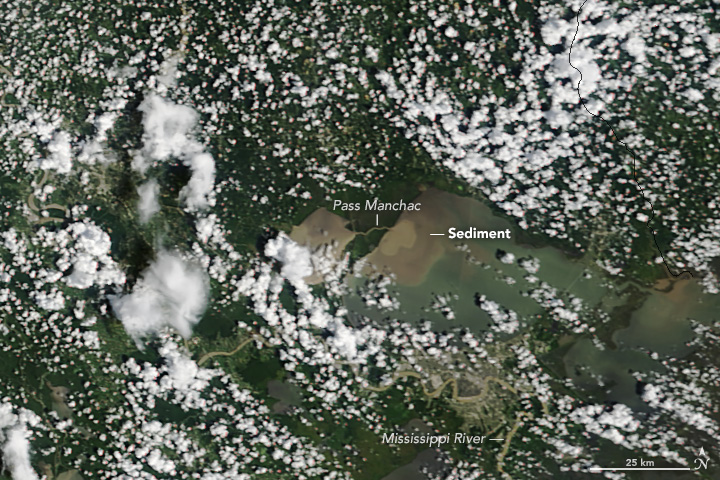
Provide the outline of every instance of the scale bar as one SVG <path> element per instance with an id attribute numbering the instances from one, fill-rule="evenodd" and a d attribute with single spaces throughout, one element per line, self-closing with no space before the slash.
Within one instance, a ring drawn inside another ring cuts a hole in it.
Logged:
<path id="1" fill-rule="evenodd" d="M 611 471 L 691 471 L 692 469 L 688 467 L 631 467 L 615 468 L 609 467 L 605 468 L 597 467 L 592 467 L 588 470 L 592 472 Z"/>

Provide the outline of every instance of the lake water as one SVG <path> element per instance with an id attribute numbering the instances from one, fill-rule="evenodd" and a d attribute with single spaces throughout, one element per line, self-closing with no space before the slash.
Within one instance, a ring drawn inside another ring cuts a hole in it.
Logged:
<path id="1" fill-rule="evenodd" d="M 431 189 L 413 200 L 422 204 L 421 211 L 404 212 L 393 227 L 384 235 L 377 248 L 366 257 L 370 265 L 364 272 L 367 278 L 351 278 L 352 287 L 360 288 L 370 278 L 379 274 L 392 274 L 397 280 L 392 289 L 402 307 L 391 316 L 409 321 L 430 320 L 440 329 L 462 326 L 476 332 L 487 330 L 491 320 L 475 303 L 476 295 L 482 295 L 528 320 L 543 310 L 534 300 L 522 294 L 534 286 L 524 278 L 530 274 L 515 262 L 505 264 L 497 258 L 503 252 L 512 254 L 517 259 L 535 258 L 541 265 L 535 276 L 557 289 L 581 296 L 590 304 L 598 303 L 609 294 L 609 288 L 594 278 L 583 278 L 588 269 L 582 262 L 568 258 L 560 251 L 552 247 L 535 248 L 517 243 L 514 226 L 505 219 L 495 216 L 487 206 L 478 201 Z M 483 230 L 512 230 L 511 239 L 486 239 L 452 240 L 445 236 L 433 236 L 432 233 L 446 233 L 450 226 L 465 230 L 474 227 Z M 350 295 L 345 302 L 352 311 L 358 311 L 376 320 L 388 317 L 388 312 L 366 307 L 358 295 Z M 448 320 L 442 313 L 432 310 L 431 306 L 438 295 L 449 297 L 449 304 L 455 313 L 454 320 Z"/>
<path id="2" fill-rule="evenodd" d="M 696 280 L 662 280 L 653 288 L 634 285 L 634 298 L 626 292 L 632 282 L 612 283 L 590 258 L 570 258 L 561 251 L 549 246 L 538 248 L 518 243 L 515 229 L 510 222 L 497 216 L 482 202 L 429 188 L 413 201 L 422 203 L 422 210 L 402 213 L 394 226 L 388 229 L 375 249 L 365 258 L 367 265 L 360 277 L 347 276 L 352 291 L 345 299 L 346 307 L 356 315 L 363 315 L 380 322 L 390 317 L 410 322 L 431 321 L 437 330 L 463 327 L 479 334 L 489 328 L 492 319 L 476 305 L 476 296 L 482 295 L 508 309 L 515 311 L 526 326 L 543 313 L 543 308 L 525 294 L 543 281 L 558 290 L 560 296 L 568 294 L 581 299 L 591 310 L 606 313 L 613 320 L 614 310 L 632 299 L 641 305 L 609 335 L 611 340 L 604 348 L 597 348 L 587 334 L 564 337 L 562 343 L 568 345 L 562 361 L 566 373 L 579 386 L 594 390 L 606 386 L 607 398 L 640 407 L 641 402 L 635 391 L 636 381 L 631 372 L 663 371 L 660 362 L 652 360 L 642 349 L 650 349 L 662 355 L 684 356 L 691 350 L 686 345 L 693 337 L 688 317 L 706 324 L 717 320 L 720 303 L 720 296 L 704 294 Z M 315 213 L 294 234 L 295 239 L 309 241 L 314 247 L 333 238 L 343 248 L 355 235 L 345 227 L 346 221 L 323 209 Z M 394 310 L 366 306 L 359 293 L 377 275 L 391 275 L 395 282 L 388 287 L 401 306 Z M 447 236 L 432 235 L 446 232 L 451 226 L 460 229 L 475 227 L 481 230 L 512 230 L 511 239 L 450 240 Z M 526 278 L 530 273 L 519 265 L 517 259 L 537 258 L 540 267 L 533 275 L 539 280 L 531 284 Z M 439 295 L 455 313 L 451 320 L 434 306 Z M 502 252 L 513 254 L 516 260 L 505 264 L 499 258 Z"/>

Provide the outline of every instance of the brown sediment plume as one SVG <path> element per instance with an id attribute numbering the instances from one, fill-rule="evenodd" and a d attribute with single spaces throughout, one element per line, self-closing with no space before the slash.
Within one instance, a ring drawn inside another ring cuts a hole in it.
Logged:
<path id="1" fill-rule="evenodd" d="M 399 220 L 390 230 L 390 234 L 386 234 L 382 239 L 379 245 L 379 252 L 386 256 L 395 256 L 401 248 L 412 249 L 416 241 L 417 236 L 414 223 L 407 220 Z"/>
<path id="2" fill-rule="evenodd" d="M 368 265 L 364 273 L 369 276 L 376 274 L 392 274 L 399 284 L 412 286 L 422 283 L 434 264 L 447 253 L 456 251 L 458 242 L 439 234 L 446 234 L 450 226 L 462 229 L 473 227 L 483 229 L 504 230 L 512 226 L 505 220 L 494 216 L 488 207 L 478 200 L 462 197 L 429 187 L 414 199 L 408 199 L 422 205 L 420 210 L 404 211 L 393 226 L 387 229 L 376 248 L 365 259 Z M 346 228 L 348 221 L 324 208 L 320 208 L 307 217 L 300 225 L 293 227 L 290 239 L 315 251 L 325 248 L 331 250 L 329 255 L 337 261 L 341 259 L 345 249 L 357 233 Z M 477 260 L 487 263 L 494 259 L 494 250 L 486 241 L 469 240 L 467 251 Z M 317 272 L 305 279 L 308 284 L 322 283 L 322 277 Z M 458 276 L 464 277 L 462 270 Z"/>
<path id="3" fill-rule="evenodd" d="M 70 391 L 66 386 L 54 386 L 48 381 L 46 381 L 46 385 L 51 391 L 51 396 L 53 409 L 57 412 L 60 418 L 70 418 L 72 415 L 72 411 L 67 404 L 67 397 Z"/>
<path id="4" fill-rule="evenodd" d="M 83 480 L 83 478 L 78 470 L 74 469 L 62 473 L 57 476 L 55 480 Z"/>
<path id="5" fill-rule="evenodd" d="M 334 244 L 338 257 L 346 246 L 354 237 L 356 234 L 345 227 L 349 221 L 331 212 L 324 208 L 320 208 L 307 217 L 300 225 L 293 227 L 289 237 L 297 243 L 315 249 L 324 245 L 329 245 Z"/>
<path id="6" fill-rule="evenodd" d="M 647 311 L 652 312 L 650 316 L 655 318 L 651 321 L 655 323 L 662 320 L 671 321 L 677 321 L 686 318 L 699 310 L 698 305 L 700 299 L 703 295 L 701 286 L 693 278 L 688 279 L 678 279 L 668 283 L 661 280 L 656 283 L 654 290 L 636 315 L 644 317 L 643 313 Z"/>
<path id="7" fill-rule="evenodd" d="M 367 259 L 374 269 L 382 273 L 393 273 L 400 284 L 411 285 L 420 283 L 432 266 L 444 253 L 445 249 L 440 240 L 430 235 L 418 220 L 423 220 L 420 214 L 405 212 L 398 221 L 382 238 L 377 248 L 368 255 Z"/>
<path id="8" fill-rule="evenodd" d="M 613 333 L 613 342 L 634 345 L 641 345 L 662 354 L 676 354 L 684 349 L 683 344 L 691 340 L 695 335 L 692 331 L 692 324 L 687 321 L 690 319 L 707 325 L 714 321 L 719 303 L 715 297 L 704 292 L 702 285 L 693 278 L 681 278 L 669 282 L 661 281 L 657 282 L 641 306 L 633 312 L 629 326 Z"/>
<path id="9" fill-rule="evenodd" d="M 446 253 L 455 250 L 456 241 L 450 240 L 445 236 L 432 234 L 446 234 L 449 227 L 466 228 L 473 226 L 479 228 L 506 229 L 510 224 L 493 216 L 487 207 L 477 200 L 462 197 L 431 188 L 412 201 L 421 203 L 422 207 L 419 211 L 406 211 L 401 214 L 397 222 L 382 238 L 377 248 L 366 257 L 371 269 L 380 273 L 393 273 L 398 283 L 405 285 L 416 285 L 421 283 L 434 264 Z M 484 262 L 490 261 L 494 254 L 477 241 L 470 241 L 468 246 L 473 257 Z"/>
<path id="10" fill-rule="evenodd" d="M 357 234 L 346 228 L 348 221 L 324 208 L 320 208 L 307 217 L 300 225 L 293 227 L 289 237 L 298 244 L 308 247 L 313 251 L 320 249 L 328 249 L 331 257 L 337 261 L 341 259 L 345 248 Z M 309 285 L 320 283 L 324 280 L 319 272 L 315 272 L 304 279 Z"/>

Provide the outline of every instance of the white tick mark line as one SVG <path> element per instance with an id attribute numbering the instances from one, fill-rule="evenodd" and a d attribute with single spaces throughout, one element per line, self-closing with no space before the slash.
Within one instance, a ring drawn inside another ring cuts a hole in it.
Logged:
<path id="1" fill-rule="evenodd" d="M 504 439 L 500 438 L 492 438 L 488 440 L 495 441 L 504 441 Z"/>
<path id="2" fill-rule="evenodd" d="M 380 225 L 379 224 L 379 214 L 376 214 L 376 226 Z"/>
<path id="3" fill-rule="evenodd" d="M 446 234 L 442 233 L 432 233 L 429 235 L 434 236 L 443 236 Z"/>

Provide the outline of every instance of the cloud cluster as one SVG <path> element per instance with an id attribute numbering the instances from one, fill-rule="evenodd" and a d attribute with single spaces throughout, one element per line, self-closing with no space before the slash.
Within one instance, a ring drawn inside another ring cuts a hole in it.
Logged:
<path id="1" fill-rule="evenodd" d="M 78 141 L 77 137 L 60 129 L 62 118 L 57 117 L 48 122 L 37 112 L 33 112 L 27 116 L 32 125 L 28 130 L 37 136 L 40 141 L 46 144 L 47 154 L 42 158 L 38 158 L 36 162 L 38 167 L 42 170 L 51 170 L 61 174 L 67 174 L 72 170 L 74 157 L 80 162 L 91 165 L 98 162 L 105 163 L 111 161 L 112 157 L 106 155 L 104 145 L 108 138 L 108 133 L 113 127 L 118 115 L 117 110 L 122 109 L 126 102 L 118 101 L 110 105 L 111 111 L 105 112 L 96 117 L 91 115 L 87 121 L 92 121 L 95 128 L 95 135 L 83 141 Z"/>
<path id="2" fill-rule="evenodd" d="M 53 170 L 59 173 L 64 174 L 69 173 L 72 168 L 72 152 L 71 139 L 69 134 L 63 131 L 57 131 L 47 145 L 48 156 L 38 161 L 39 167 L 43 170 Z"/>
<path id="3" fill-rule="evenodd" d="M 203 146 L 191 136 L 198 119 L 198 113 L 190 107 L 175 104 L 155 94 L 151 94 L 140 104 L 139 109 L 144 115 L 143 122 L 144 130 L 142 151 L 134 158 L 133 167 L 144 173 L 153 161 L 165 161 L 171 158 L 180 159 L 191 171 L 191 179 L 180 193 L 180 197 L 190 210 L 199 210 L 214 205 L 213 190 L 215 175 L 215 163 L 213 157 L 205 151 Z"/>
<path id="4" fill-rule="evenodd" d="M 293 283 L 303 282 L 305 277 L 312 275 L 313 270 L 310 250 L 306 247 L 299 245 L 282 232 L 277 238 L 272 239 L 266 244 L 265 251 L 266 255 L 282 263 L 281 275 Z"/>
<path id="5" fill-rule="evenodd" d="M 96 225 L 89 221 L 72 223 L 66 230 L 75 243 L 68 246 L 63 250 L 63 255 L 57 264 L 61 271 L 65 271 L 71 266 L 71 273 L 64 278 L 65 283 L 73 288 L 86 289 L 94 285 L 102 286 L 114 284 L 119 286 L 125 282 L 125 276 L 110 256 L 111 242 L 109 235 Z"/>
<path id="6" fill-rule="evenodd" d="M 209 284 L 207 276 L 202 268 L 174 253 L 161 251 L 154 262 L 146 269 L 130 294 L 110 298 L 111 304 L 116 316 L 120 319 L 129 335 L 140 345 L 141 339 L 153 334 L 167 326 L 175 328 L 183 337 L 188 338 L 205 309 L 208 296 Z"/>
<path id="7" fill-rule="evenodd" d="M 97 162 L 104 163 L 110 161 L 111 157 L 106 156 L 103 144 L 108 138 L 108 133 L 113 127 L 118 115 L 117 111 L 108 111 L 94 118 L 94 126 L 96 131 L 95 137 L 91 138 L 82 144 L 82 148 L 77 157 L 80 162 L 92 165 Z M 114 102 L 113 109 L 116 110 L 123 107 L 126 102 Z"/>
<path id="8" fill-rule="evenodd" d="M 632 410 L 624 404 L 615 404 L 610 411 L 605 405 L 588 405 L 575 409 L 570 415 L 570 419 L 576 423 L 585 425 L 586 430 L 609 440 L 616 444 L 624 445 L 629 448 L 625 434 L 634 432 L 640 427 L 640 422 L 634 418 Z"/>
<path id="9" fill-rule="evenodd" d="M 265 255 L 276 260 L 282 264 L 280 275 L 290 283 L 298 300 L 301 310 L 295 317 L 297 324 L 325 330 L 329 335 L 325 341 L 325 345 L 331 347 L 333 353 L 348 361 L 363 363 L 377 352 L 384 333 L 371 327 L 353 328 L 346 325 L 343 319 L 344 313 L 330 314 L 328 303 L 315 297 L 307 282 L 308 277 L 319 273 L 318 266 L 322 267 L 327 260 L 322 258 L 327 255 L 328 249 L 316 249 L 313 253 L 308 247 L 298 244 L 282 232 L 276 237 L 267 242 L 264 251 Z M 252 295 L 255 312 L 264 317 L 270 326 L 286 325 L 286 329 L 295 331 L 293 318 L 278 305 L 270 307 L 267 302 L 268 291 L 273 290 L 269 265 L 265 264 L 266 274 L 255 280 L 253 271 L 247 274 L 238 290 L 243 293 Z M 318 347 L 310 335 L 302 335 L 300 343 L 308 350 L 314 350 Z M 340 262 L 336 265 L 335 282 L 342 282 L 344 263 Z M 328 286 L 328 292 L 337 287 Z"/>
<path id="10" fill-rule="evenodd" d="M 30 434 L 26 426 L 27 422 L 32 424 L 40 421 L 31 411 L 21 410 L 19 415 L 13 412 L 13 406 L 3 402 L 0 406 L 0 441 L 2 445 L 2 462 L 10 474 L 13 480 L 39 480 L 38 474 L 33 470 L 30 461 L 30 446 L 28 438 Z"/>
<path id="11" fill-rule="evenodd" d="M 147 223 L 152 216 L 160 210 L 160 207 L 158 199 L 159 193 L 159 185 L 155 179 L 151 179 L 146 182 L 137 188 L 137 192 L 139 196 L 138 209 L 141 223 Z"/>

